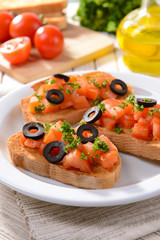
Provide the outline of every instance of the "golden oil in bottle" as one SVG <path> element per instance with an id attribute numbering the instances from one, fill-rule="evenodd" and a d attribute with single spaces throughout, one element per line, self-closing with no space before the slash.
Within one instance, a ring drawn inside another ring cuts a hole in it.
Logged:
<path id="1" fill-rule="evenodd" d="M 137 9 L 128 14 L 121 22 L 117 30 L 117 39 L 121 48 L 124 52 L 123 58 L 126 65 L 133 71 L 146 73 L 158 75 L 160 74 L 160 6 L 157 4 L 152 6 L 147 7 L 147 8 L 143 6 L 141 9 Z"/>

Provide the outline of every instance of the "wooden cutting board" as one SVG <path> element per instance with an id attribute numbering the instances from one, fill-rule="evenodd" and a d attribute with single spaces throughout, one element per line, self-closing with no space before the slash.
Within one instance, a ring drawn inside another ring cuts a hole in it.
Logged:
<path id="1" fill-rule="evenodd" d="M 43 59 L 35 48 L 31 49 L 31 54 L 29 58 L 25 63 L 17 65 L 11 65 L 0 55 L 0 70 L 1 70 L 9 75 L 22 82 L 25 83 L 44 77 L 51 75 L 55 73 L 61 73 L 87 62 L 97 58 L 110 52 L 113 50 L 113 39 L 104 34 L 93 31 L 83 27 L 77 26 L 70 24 L 68 24 L 67 28 L 63 32 L 64 37 L 65 41 L 65 45 L 64 50 L 61 55 L 51 60 L 47 60 Z"/>

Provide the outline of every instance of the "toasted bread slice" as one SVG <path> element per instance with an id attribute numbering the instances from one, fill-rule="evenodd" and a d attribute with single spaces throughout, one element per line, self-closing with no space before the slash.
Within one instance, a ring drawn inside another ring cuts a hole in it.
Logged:
<path id="1" fill-rule="evenodd" d="M 103 134 L 106 136 L 115 144 L 119 151 L 133 154 L 137 156 L 143 157 L 154 160 L 160 160 L 160 141 L 156 140 L 155 141 L 151 140 L 147 140 L 149 141 L 139 139 L 132 137 L 129 130 L 127 129 L 125 129 L 123 133 L 119 134 L 113 131 L 110 131 L 102 127 L 97 126 L 98 125 L 92 124 L 96 126 L 99 132 L 100 135 Z"/>
<path id="2" fill-rule="evenodd" d="M 10 137 L 7 143 L 11 159 L 14 165 L 21 168 L 32 172 L 39 175 L 57 180 L 64 183 L 72 185 L 77 187 L 91 189 L 102 189 L 111 188 L 115 184 L 116 184 L 120 176 L 121 164 L 121 160 L 118 156 L 118 161 L 114 167 L 111 171 L 109 171 L 100 166 L 96 166 L 93 168 L 93 172 L 89 173 L 82 172 L 77 170 L 67 170 L 60 164 L 52 164 L 47 161 L 44 157 L 39 154 L 37 150 L 22 146 L 20 139 L 21 133 L 20 132 Z"/>
<path id="3" fill-rule="evenodd" d="M 43 13 L 54 12 L 60 12 L 65 8 L 67 7 L 67 0 L 28 0 L 22 0 L 24 1 L 16 0 L 11 0 L 13 1 L 7 0 L 0 0 L 0 9 L 3 10 L 12 11 L 16 14 L 19 14 L 25 12 L 33 12 L 37 14 Z"/>
<path id="4" fill-rule="evenodd" d="M 75 109 L 71 107 L 64 109 L 54 113 L 50 113 L 42 114 L 44 113 L 34 114 L 29 112 L 29 108 L 30 96 L 23 99 L 21 99 L 21 106 L 22 112 L 24 119 L 27 122 L 32 121 L 49 122 L 47 123 L 54 122 L 60 120 L 64 121 L 65 120 L 71 124 L 74 124 L 78 122 L 82 119 L 83 115 L 86 111 L 87 110 L 86 108 L 82 109 Z M 119 96 L 118 99 L 126 98 L 128 96 L 132 94 L 133 94 L 133 89 L 131 85 L 127 84 L 128 88 L 128 92 L 123 96 Z M 43 83 L 44 85 L 44 81 L 41 81 L 36 83 L 31 86 L 34 90 L 36 92 Z"/>

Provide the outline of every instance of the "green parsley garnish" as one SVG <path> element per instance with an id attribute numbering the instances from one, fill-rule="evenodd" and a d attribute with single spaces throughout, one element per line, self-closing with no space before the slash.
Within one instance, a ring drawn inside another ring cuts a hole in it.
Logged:
<path id="1" fill-rule="evenodd" d="M 97 82 L 96 83 L 96 79 L 92 79 L 88 81 L 88 84 L 93 83 L 95 87 L 100 88 L 98 89 L 103 88 L 105 88 L 108 84 L 108 80 L 106 79 L 104 79 L 104 82 L 100 84 Z"/>
<path id="2" fill-rule="evenodd" d="M 156 108 L 151 108 L 149 111 L 148 115 L 151 116 L 155 113 L 154 112 L 160 113 L 160 109 Z"/>
<path id="3" fill-rule="evenodd" d="M 62 132 L 64 142 L 65 140 L 67 144 L 65 148 L 66 149 L 66 153 L 68 153 L 68 149 L 72 149 L 72 150 L 76 148 L 81 142 L 81 140 L 78 136 L 75 140 L 74 138 L 75 134 L 76 134 L 74 129 L 72 127 L 68 122 L 64 121 L 60 129 L 58 130 L 61 132 Z"/>
<path id="4" fill-rule="evenodd" d="M 136 106 L 133 110 L 133 111 L 138 110 L 139 111 L 143 111 L 144 110 L 144 106 L 143 105 L 139 106 L 141 105 L 136 105 Z"/>
<path id="5" fill-rule="evenodd" d="M 67 89 L 66 92 L 68 95 L 73 93 L 76 88 L 81 88 L 80 84 L 79 83 L 71 82 L 69 82 L 65 83 L 72 87 L 72 90 Z"/>
<path id="6" fill-rule="evenodd" d="M 146 102 L 152 102 L 152 99 L 150 99 L 144 98 L 143 101 Z"/>
<path id="7" fill-rule="evenodd" d="M 44 112 L 45 106 L 43 103 L 39 105 L 34 107 L 35 112 L 37 113 L 41 113 L 43 110 Z"/>
<path id="8" fill-rule="evenodd" d="M 37 97 L 39 102 L 43 101 L 42 100 L 42 95 L 38 95 L 37 93 L 33 93 L 35 94 L 33 95 Z"/>
<path id="9" fill-rule="evenodd" d="M 82 121 L 78 123 L 80 126 L 86 124 L 84 121 Z"/>
<path id="10" fill-rule="evenodd" d="M 116 119 L 116 116 L 112 116 L 112 119 Z"/>
<path id="11" fill-rule="evenodd" d="M 46 79 L 45 84 L 52 84 L 56 83 L 57 80 L 56 79 L 50 79 L 52 80 L 47 80 Z"/>
<path id="12" fill-rule="evenodd" d="M 118 127 L 118 124 L 116 124 L 115 128 L 112 130 L 118 134 L 125 132 L 123 130 L 123 129 Z"/>
<path id="13" fill-rule="evenodd" d="M 100 140 L 98 137 L 94 139 L 94 142 L 93 147 L 92 147 L 94 152 L 99 151 L 103 151 L 105 153 L 109 151 L 110 150 L 106 142 L 104 141 L 100 141 Z"/>
<path id="14" fill-rule="evenodd" d="M 93 100 L 93 105 L 97 105 L 101 103 L 104 99 L 98 96 L 96 100 Z"/>
<path id="15" fill-rule="evenodd" d="M 133 130 L 133 126 L 130 130 L 131 133 Z"/>
<path id="16" fill-rule="evenodd" d="M 53 125 L 56 125 L 56 122 L 52 123 L 44 123 L 45 131 L 48 132 Z"/>
<path id="17" fill-rule="evenodd" d="M 136 103 L 135 99 L 135 95 L 133 94 L 131 95 L 129 95 L 126 100 L 125 102 L 128 103 L 132 104 L 134 106 Z"/>
<path id="18" fill-rule="evenodd" d="M 105 104 L 100 103 L 98 106 L 98 107 L 102 112 L 103 114 L 105 112 L 106 108 L 105 109 Z"/>
<path id="19" fill-rule="evenodd" d="M 61 85 L 59 89 L 62 93 L 64 90 L 64 89 Z"/>
<path id="20" fill-rule="evenodd" d="M 80 152 L 81 159 L 83 162 L 85 158 L 87 161 L 88 157 L 88 153 L 87 155 L 82 152 L 81 154 Z"/>

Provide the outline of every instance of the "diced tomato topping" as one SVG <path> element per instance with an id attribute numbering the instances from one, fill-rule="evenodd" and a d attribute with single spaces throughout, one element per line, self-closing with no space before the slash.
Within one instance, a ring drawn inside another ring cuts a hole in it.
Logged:
<path id="1" fill-rule="evenodd" d="M 102 117 L 100 118 L 100 122 L 101 126 L 102 126 L 108 130 L 112 130 L 115 126 L 117 122 L 117 120 L 115 119 L 113 119 L 109 117 L 103 116 L 105 117 Z"/>
<path id="2" fill-rule="evenodd" d="M 94 87 L 92 83 L 91 83 L 88 88 L 86 95 L 87 98 L 92 100 L 96 100 L 98 97 L 100 93 L 100 90 L 98 88 Z"/>
<path id="3" fill-rule="evenodd" d="M 90 105 L 85 96 L 78 96 L 74 98 L 73 101 L 73 106 L 75 109 L 90 108 Z"/>
<path id="4" fill-rule="evenodd" d="M 102 101 L 102 104 L 104 104 L 106 109 L 109 108 L 115 107 L 116 106 L 121 105 L 121 101 L 117 99 L 106 99 Z"/>
<path id="5" fill-rule="evenodd" d="M 30 99 L 29 105 L 29 109 L 30 113 L 35 113 L 35 107 L 37 107 L 41 104 L 40 103 L 37 97 L 36 96 L 32 96 Z"/>
<path id="6" fill-rule="evenodd" d="M 135 110 L 134 113 L 134 118 L 137 122 L 142 116 L 142 118 L 146 118 L 147 117 L 149 112 L 149 108 L 144 108 L 144 110 L 142 111 Z"/>
<path id="7" fill-rule="evenodd" d="M 100 157 L 99 161 L 102 167 L 108 170 L 112 169 L 114 166 L 118 161 L 118 152 L 114 150 L 112 150 L 106 153 L 103 153 Z"/>
<path id="8" fill-rule="evenodd" d="M 57 104 L 54 105 L 51 103 L 46 99 L 44 99 L 43 101 L 42 99 L 42 104 L 44 104 L 44 110 L 41 112 L 44 113 L 57 112 L 59 109 L 59 105 Z"/>
<path id="9" fill-rule="evenodd" d="M 100 92 L 100 97 L 104 99 L 110 99 L 110 98 L 114 99 L 118 96 L 110 90 L 110 88 L 105 89 L 107 88 L 102 88 Z"/>
<path id="10" fill-rule="evenodd" d="M 133 111 L 134 107 L 132 104 L 127 103 L 125 107 L 124 108 L 125 114 L 129 114 L 133 115 Z"/>
<path id="11" fill-rule="evenodd" d="M 87 96 L 88 86 L 88 82 L 83 80 L 79 81 L 76 82 L 80 85 L 80 88 L 76 88 L 77 93 L 84 96 Z"/>
<path id="12" fill-rule="evenodd" d="M 22 132 L 21 137 L 21 141 L 22 145 L 30 148 L 40 148 L 41 145 L 43 141 L 43 138 L 38 140 L 34 140 L 29 138 L 25 138 Z"/>
<path id="13" fill-rule="evenodd" d="M 155 117 L 153 117 L 153 136 L 159 140 L 160 140 L 160 119 Z"/>
<path id="14" fill-rule="evenodd" d="M 92 168 L 90 163 L 87 159 L 83 159 L 82 161 L 81 157 L 80 153 L 82 153 L 77 149 L 74 150 L 70 152 L 70 153 L 66 155 L 62 161 L 63 162 L 63 166 L 67 169 L 77 169 L 83 172 L 91 172 L 92 170 Z"/>
<path id="15" fill-rule="evenodd" d="M 62 121 L 58 121 L 57 123 L 50 128 L 49 132 L 45 135 L 44 139 L 44 143 L 46 143 L 46 144 L 51 142 L 54 141 L 60 141 L 62 137 L 62 134 L 59 130 L 63 123 Z"/>
<path id="16" fill-rule="evenodd" d="M 133 128 L 131 135 L 131 136 L 139 139 L 148 140 L 150 137 L 150 133 L 151 133 L 149 125 L 147 126 L 148 125 L 143 125 L 139 123 L 136 123 Z"/>
<path id="17" fill-rule="evenodd" d="M 138 124 L 142 126 L 149 126 L 149 124 L 147 120 L 142 117 L 138 120 Z"/>
<path id="18" fill-rule="evenodd" d="M 43 142 L 42 143 L 39 148 L 38 151 L 40 155 L 43 155 L 43 152 L 44 148 L 47 144 Z"/>
<path id="19" fill-rule="evenodd" d="M 105 141 L 108 146 L 110 150 L 115 150 L 116 148 L 114 144 L 109 140 L 109 138 L 103 135 L 102 135 L 99 137 L 100 141 Z"/>
<path id="20" fill-rule="evenodd" d="M 94 152 L 93 149 L 93 143 L 89 142 L 87 143 L 82 145 L 81 150 L 86 156 L 89 152 L 91 154 L 88 155 L 88 159 L 91 164 L 93 164 L 93 162 L 97 162 L 98 160 L 98 158 L 93 158 L 94 156 L 99 155 L 100 155 L 100 151 L 98 151 Z"/>
<path id="21" fill-rule="evenodd" d="M 131 115 L 125 114 L 125 115 L 121 117 L 120 122 L 120 126 L 125 128 L 130 129 L 133 127 L 136 122 L 136 120 L 135 120 L 133 115 Z"/>

